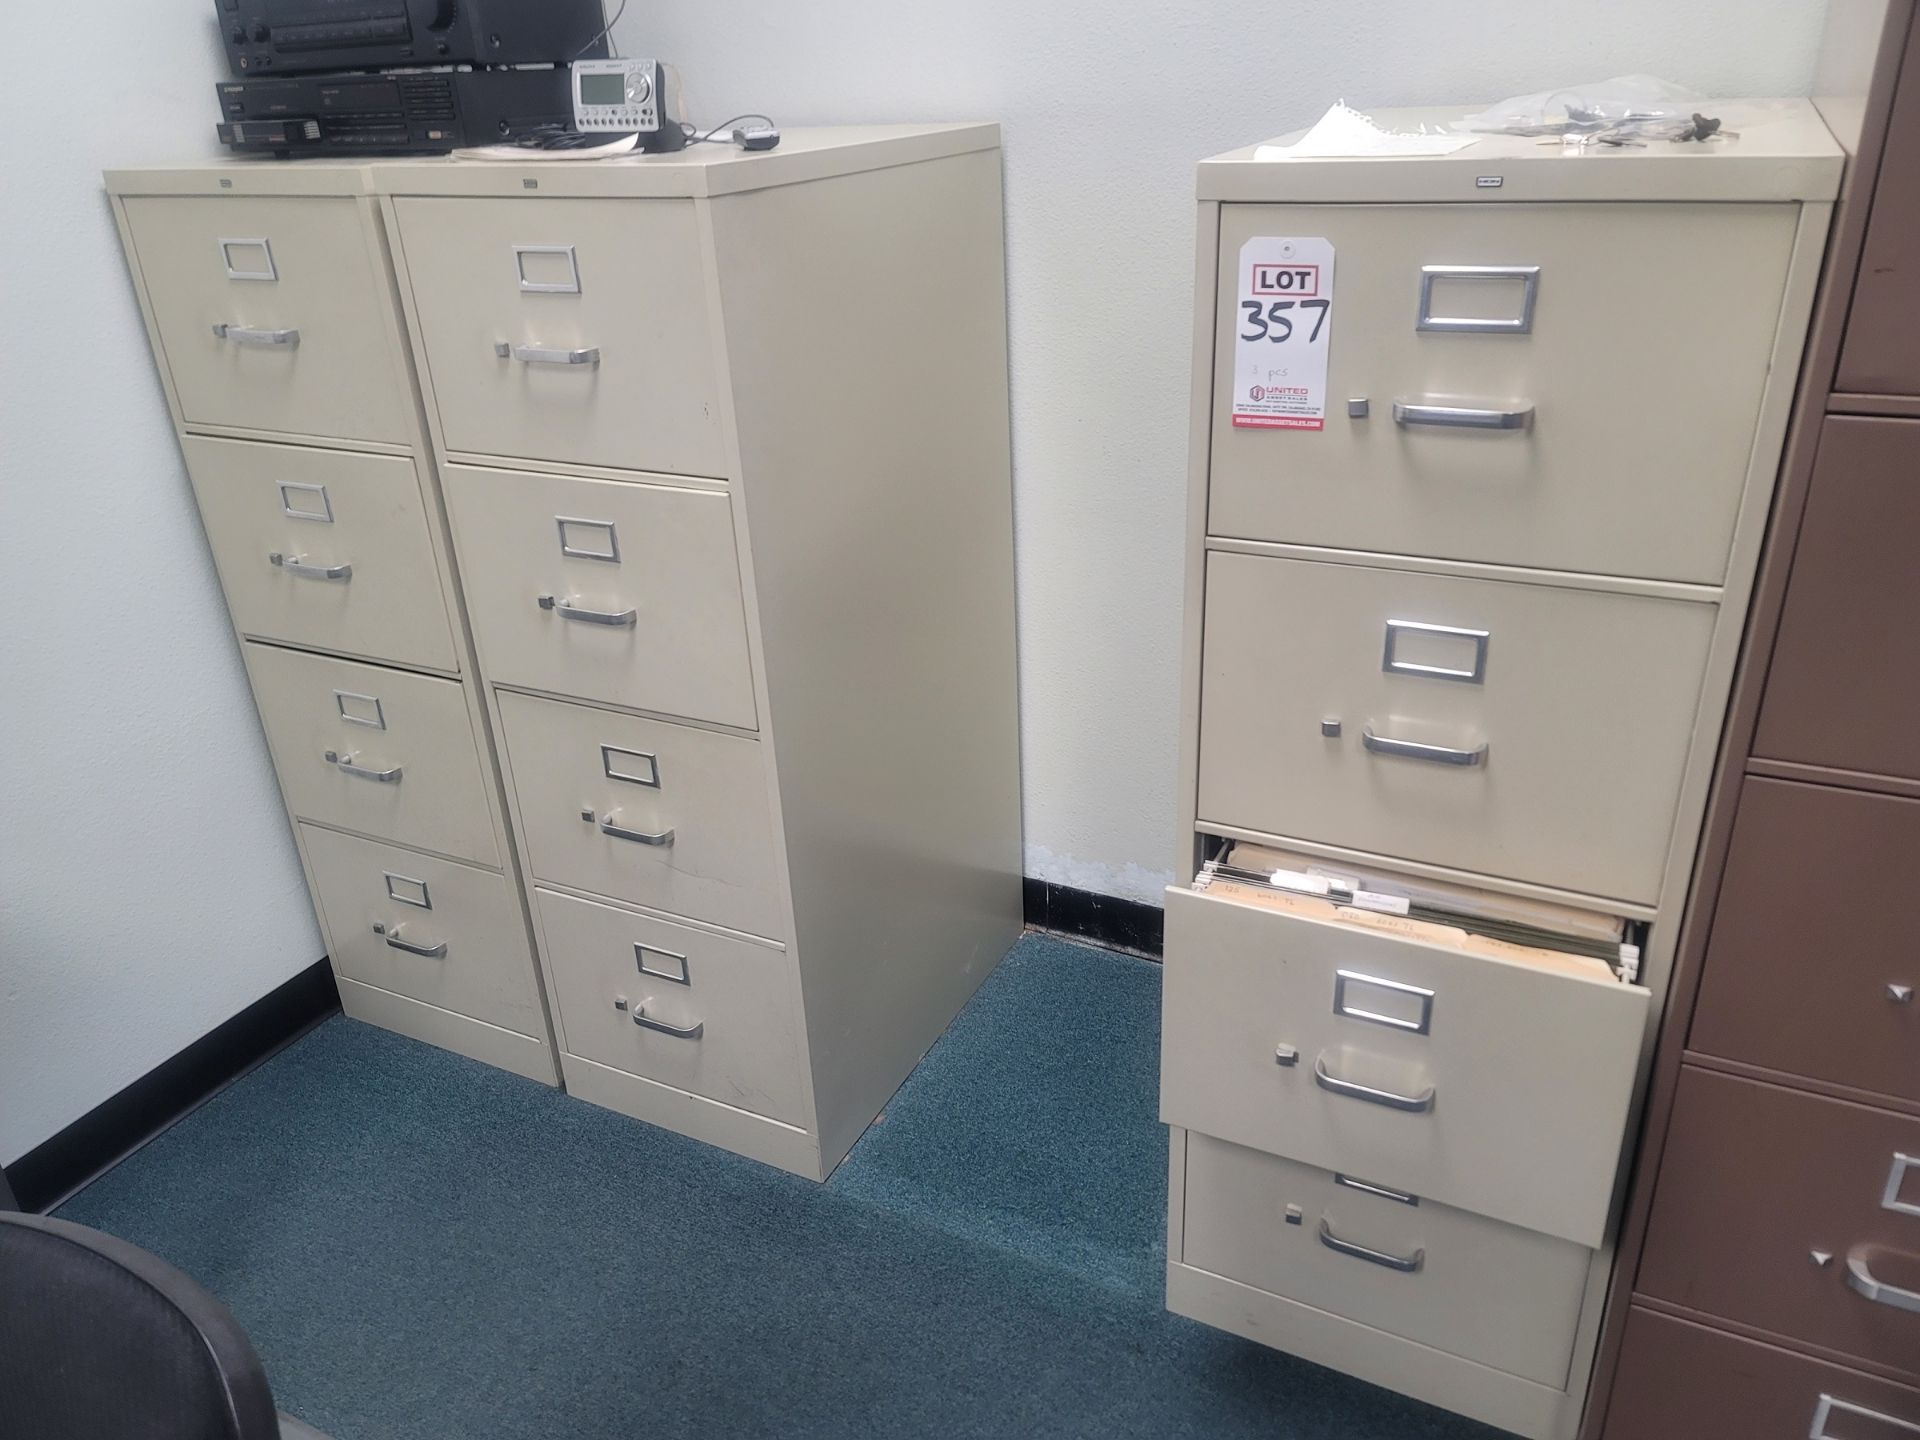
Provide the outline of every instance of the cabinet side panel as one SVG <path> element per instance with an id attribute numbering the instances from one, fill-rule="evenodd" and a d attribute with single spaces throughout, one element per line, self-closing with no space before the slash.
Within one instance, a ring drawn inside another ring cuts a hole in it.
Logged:
<path id="1" fill-rule="evenodd" d="M 711 210 L 751 565 L 793 905 L 824 1169 L 841 1156 L 1010 945 L 1021 928 L 1021 852 L 1010 462 L 1000 155 L 991 151 L 718 199 Z"/>

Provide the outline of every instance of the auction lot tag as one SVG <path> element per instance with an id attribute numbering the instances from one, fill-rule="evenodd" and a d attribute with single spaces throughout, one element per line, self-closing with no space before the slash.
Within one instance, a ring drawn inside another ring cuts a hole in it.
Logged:
<path id="1" fill-rule="evenodd" d="M 1240 250 L 1235 332 L 1232 423 L 1237 428 L 1324 429 L 1328 356 L 1332 326 L 1334 250 L 1330 241 L 1320 237 L 1253 237 Z"/>

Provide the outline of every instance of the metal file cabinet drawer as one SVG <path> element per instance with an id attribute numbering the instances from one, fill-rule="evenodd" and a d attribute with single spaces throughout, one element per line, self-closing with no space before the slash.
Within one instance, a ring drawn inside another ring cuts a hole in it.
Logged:
<path id="1" fill-rule="evenodd" d="M 1920 1391 L 1637 1306 L 1628 1316 L 1614 1388 L 1608 1403 L 1605 1440 L 1644 1440 L 1668 1435 L 1693 1440 L 1911 1440 L 1920 1435 Z"/>
<path id="2" fill-rule="evenodd" d="M 1708 583 L 1724 578 L 1800 211 L 1796 204 L 1225 205 L 1222 209 L 1208 532 L 1221 536 Z M 1236 282 L 1242 245 L 1252 236 L 1327 237 L 1335 252 L 1325 430 L 1284 432 L 1232 426 L 1240 288 Z M 1445 415 L 1395 420 L 1401 404 L 1451 410 Z M 1427 268 L 1506 271 L 1492 276 L 1426 276 Z M 1349 399 L 1367 400 L 1365 417 L 1350 416 Z"/>
<path id="3" fill-rule="evenodd" d="M 330 961 L 342 976 L 533 1038 L 544 1033 L 525 918 L 512 885 L 504 875 L 305 824 L 299 827 L 331 941 Z"/>
<path id="4" fill-rule="evenodd" d="M 488 577 L 488 584 L 469 586 L 467 600 L 482 660 L 492 681 L 751 729 L 758 724 L 729 497 L 720 491 L 494 470 L 449 465 L 443 479 L 464 574 Z"/>
<path id="5" fill-rule="evenodd" d="M 1752 751 L 1761 757 L 1920 780 L 1920 734 L 1910 718 L 1920 697 L 1920 631 L 1913 620 L 1920 603 L 1920 567 L 1914 564 L 1912 538 L 1920 526 L 1920 420 L 1838 415 L 1824 421 Z"/>
<path id="6" fill-rule="evenodd" d="M 460 668 L 415 467 L 407 458 L 187 436 L 182 443 L 206 532 L 238 627 L 250 636 L 450 672 Z"/>
<path id="7" fill-rule="evenodd" d="M 540 879 L 754 934 L 778 938 L 785 933 L 775 866 L 768 785 L 759 741 L 502 691 L 498 697 L 530 869 Z"/>
<path id="8" fill-rule="evenodd" d="M 1603 1239 L 1650 999 L 1639 987 L 1478 955 L 1316 916 L 1321 907 L 1309 903 L 1297 915 L 1175 887 L 1167 891 L 1160 1118 L 1170 1124 L 1381 1184 L 1591 1247 Z"/>
<path id="9" fill-rule="evenodd" d="M 496 867 L 501 859 L 486 794 L 487 782 L 463 687 L 457 682 L 251 643 L 243 647 L 257 703 L 289 804 L 297 817 Z"/>
<path id="10" fill-rule="evenodd" d="M 786 952 L 536 888 L 535 893 L 565 1049 L 584 1059 L 790 1124 L 804 1125 L 806 1111 L 798 1044 L 799 1012 Z"/>
<path id="11" fill-rule="evenodd" d="M 1657 901 L 1716 610 L 1708 603 L 1215 552 L 1207 559 L 1198 793 L 1199 824 L 1229 826 L 1648 904 Z"/>
<path id="12" fill-rule="evenodd" d="M 1183 1263 L 1548 1386 L 1565 1385 L 1592 1253 L 1584 1245 L 1491 1221 L 1354 1175 L 1330 1172 L 1191 1133 L 1186 1144 Z"/>
<path id="13" fill-rule="evenodd" d="M 716 477 L 727 475 L 712 332 L 697 221 L 690 200 L 400 198 L 394 202 L 442 431 L 449 451 Z"/>
<path id="14" fill-rule="evenodd" d="M 1920 800 L 1750 777 L 1744 782 L 1688 1043 L 1693 1050 L 1920 1103 L 1920 962 L 1905 905 L 1884 901 L 1920 890 Z"/>
<path id="15" fill-rule="evenodd" d="M 1644 1295 L 1920 1378 L 1920 1119 L 1737 1078 L 1689 1065 L 1682 1072 L 1636 1287 Z"/>
<path id="16" fill-rule="evenodd" d="M 375 265 L 362 209 L 348 197 L 134 196 L 123 201 L 141 276 L 148 291 L 155 326 L 185 423 L 405 444 L 410 438 L 411 383 L 401 371 L 391 338 L 390 281 Z"/>

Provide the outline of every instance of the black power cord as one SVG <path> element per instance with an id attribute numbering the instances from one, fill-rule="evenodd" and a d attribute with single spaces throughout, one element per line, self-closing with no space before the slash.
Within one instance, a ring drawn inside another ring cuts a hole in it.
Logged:
<path id="1" fill-rule="evenodd" d="M 753 112 L 732 117 L 704 133 L 699 133 L 698 128 L 682 123 L 689 143 L 736 144 L 747 150 L 765 150 L 774 148 L 779 142 L 780 135 L 772 119 L 764 114 Z M 760 121 L 763 125 L 752 130 L 735 129 L 744 121 Z"/>
<path id="2" fill-rule="evenodd" d="M 609 56 L 617 59 L 617 43 L 612 37 L 612 32 L 624 14 L 630 0 L 622 0 L 612 20 L 577 52 L 573 59 L 578 59 L 603 38 L 609 41 Z"/>

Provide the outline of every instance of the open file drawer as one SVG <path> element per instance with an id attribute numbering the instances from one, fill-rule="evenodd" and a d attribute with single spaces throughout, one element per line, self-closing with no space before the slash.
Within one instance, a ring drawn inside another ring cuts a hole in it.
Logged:
<path id="1" fill-rule="evenodd" d="M 1594 1248 L 1603 1243 L 1649 1002 L 1646 990 L 1614 980 L 1482 954 L 1413 937 L 1393 917 L 1355 916 L 1319 900 L 1288 896 L 1258 905 L 1173 886 L 1167 893 L 1160 1117 L 1169 1124 L 1370 1181 Z"/>

